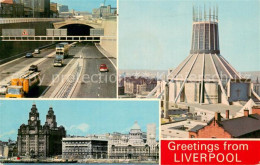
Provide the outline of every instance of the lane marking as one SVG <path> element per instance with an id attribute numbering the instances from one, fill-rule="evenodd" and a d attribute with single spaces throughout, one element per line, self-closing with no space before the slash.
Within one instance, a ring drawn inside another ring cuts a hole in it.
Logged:
<path id="1" fill-rule="evenodd" d="M 0 81 L 0 84 L 6 84 L 10 81 L 8 80 L 12 81 L 11 80 L 14 76 L 18 76 L 18 77 L 28 70 L 31 64 L 32 65 L 39 65 L 48 59 L 48 57 L 50 57 L 54 55 L 56 53 L 54 52 L 53 52 L 49 54 L 48 55 L 33 62 L 27 65 L 30 65 L 22 68 L 18 71 L 7 77 Z"/>
<path id="2" fill-rule="evenodd" d="M 20 59 L 25 58 L 23 55 L 22 57 L 20 57 L 5 63 L 1 65 L 0 66 L 1 67 L 5 66 L 6 65 L 16 61 Z M 0 61 L 6 60 L 6 59 L 14 57 L 19 56 L 23 54 L 26 54 L 26 52 L 22 52 L 24 53 L 21 53 L 17 55 L 12 56 L 1 60 Z M 53 45 L 49 45 L 49 46 L 41 50 L 42 51 L 47 49 Z M 28 52 L 30 52 L 29 50 Z"/>
<path id="3" fill-rule="evenodd" d="M 76 59 L 71 59 L 67 65 L 66 63 L 66 65 L 60 72 L 56 78 L 52 81 L 51 82 L 48 86 L 43 92 L 40 96 L 39 98 L 43 97 L 49 89 L 51 86 L 52 88 L 52 86 L 56 80 L 59 76 L 61 74 L 62 74 L 63 71 L 68 67 L 71 62 L 75 60 Z"/>
<path id="4" fill-rule="evenodd" d="M 39 98 L 42 98 L 46 93 L 53 85 L 56 81 L 56 80 L 64 71 L 70 64 L 71 62 L 76 60 L 76 58 L 72 58 L 74 59 L 71 59 L 67 65 L 62 69 L 56 78 L 52 81 L 51 82 L 48 86 L 43 92 L 40 96 Z M 81 48 L 80 50 L 77 54 L 82 51 L 82 49 L 85 47 Z M 76 54 L 75 57 L 77 56 Z"/>

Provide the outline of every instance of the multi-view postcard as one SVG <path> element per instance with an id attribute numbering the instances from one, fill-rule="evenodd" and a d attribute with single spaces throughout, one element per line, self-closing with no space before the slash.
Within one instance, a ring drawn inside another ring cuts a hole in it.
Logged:
<path id="1" fill-rule="evenodd" d="M 0 75 L 1 95 L 6 98 L 116 98 L 117 71 L 117 4 L 116 0 L 104 1 L 89 1 L 49 0 L 2 0 L 0 10 L 1 17 L 0 21 L 1 27 L 1 45 L 0 43 L 1 56 L 0 63 L 1 71 Z"/>
<path id="2" fill-rule="evenodd" d="M 0 0 L 0 165 L 33 164 L 111 164 L 214 165 L 251 165 L 260 164 L 260 28 L 260 0 L 91 0 Z"/>

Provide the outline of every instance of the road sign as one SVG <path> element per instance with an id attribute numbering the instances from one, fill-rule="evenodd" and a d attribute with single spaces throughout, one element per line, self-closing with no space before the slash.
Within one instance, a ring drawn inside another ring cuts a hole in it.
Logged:
<path id="1" fill-rule="evenodd" d="M 35 36 L 35 29 L 2 29 L 2 36 Z"/>

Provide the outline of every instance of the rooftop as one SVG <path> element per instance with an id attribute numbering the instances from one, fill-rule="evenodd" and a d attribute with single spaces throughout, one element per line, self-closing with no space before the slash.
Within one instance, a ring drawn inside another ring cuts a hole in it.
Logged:
<path id="1" fill-rule="evenodd" d="M 226 110 L 229 110 L 231 116 L 235 116 L 237 112 L 239 112 L 241 110 L 242 106 L 233 105 L 217 104 L 206 104 L 190 103 L 178 103 L 181 105 L 185 105 L 190 107 L 190 112 L 194 112 L 195 109 L 199 109 L 206 110 L 214 112 L 219 112 L 223 114 L 225 114 Z"/>
<path id="2" fill-rule="evenodd" d="M 254 115 L 250 115 L 247 117 L 245 116 L 228 120 L 225 120 L 218 123 L 228 132 L 234 137 L 239 137 L 243 135 L 257 131 L 259 131 L 260 129 L 260 115 L 256 114 L 252 114 Z"/>
<path id="3" fill-rule="evenodd" d="M 196 132 L 206 126 L 204 125 L 197 125 L 188 131 L 192 132 Z"/>
<path id="4" fill-rule="evenodd" d="M 131 129 L 140 130 L 141 129 L 137 122 L 137 120 L 132 127 Z"/>

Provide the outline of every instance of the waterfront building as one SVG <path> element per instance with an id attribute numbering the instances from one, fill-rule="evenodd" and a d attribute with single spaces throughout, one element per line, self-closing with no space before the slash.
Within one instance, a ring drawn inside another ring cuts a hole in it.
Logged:
<path id="1" fill-rule="evenodd" d="M 62 143 L 62 158 L 65 159 L 127 159 L 150 160 L 158 160 L 159 156 L 159 145 L 156 139 L 156 124 L 147 124 L 147 133 L 142 131 L 140 127 L 136 121 L 130 130 L 129 133 L 125 134 L 117 132 L 112 133 L 108 133 L 100 135 L 89 135 L 85 137 L 70 136 L 70 137 L 63 138 Z"/>
<path id="2" fill-rule="evenodd" d="M 62 126 L 57 127 L 56 117 L 55 115 L 52 107 L 50 107 L 47 115 L 46 116 L 46 121 L 44 125 L 41 125 L 41 121 L 40 121 L 38 109 L 37 109 L 35 104 L 33 104 L 31 110 L 29 114 L 29 117 L 28 124 L 22 124 L 18 130 L 18 135 L 17 139 L 18 145 L 18 155 L 20 156 L 35 157 L 48 157 L 56 155 L 60 155 L 62 152 L 62 138 L 66 136 L 66 132 L 64 127 Z"/>
<path id="3" fill-rule="evenodd" d="M 147 134 L 144 132 L 142 132 L 140 127 L 136 121 L 130 130 L 129 134 L 114 133 L 109 136 L 109 140 L 108 147 L 109 158 L 114 159 L 131 159 L 146 160 L 150 159 L 157 160 L 159 156 L 159 145 L 157 141 L 156 140 L 156 125 L 154 124 L 148 124 L 147 127 Z"/>
<path id="4" fill-rule="evenodd" d="M 105 139 L 100 139 L 93 137 L 67 137 L 62 139 L 62 158 L 65 159 L 105 159 L 107 158 L 108 148 L 108 141 Z"/>

